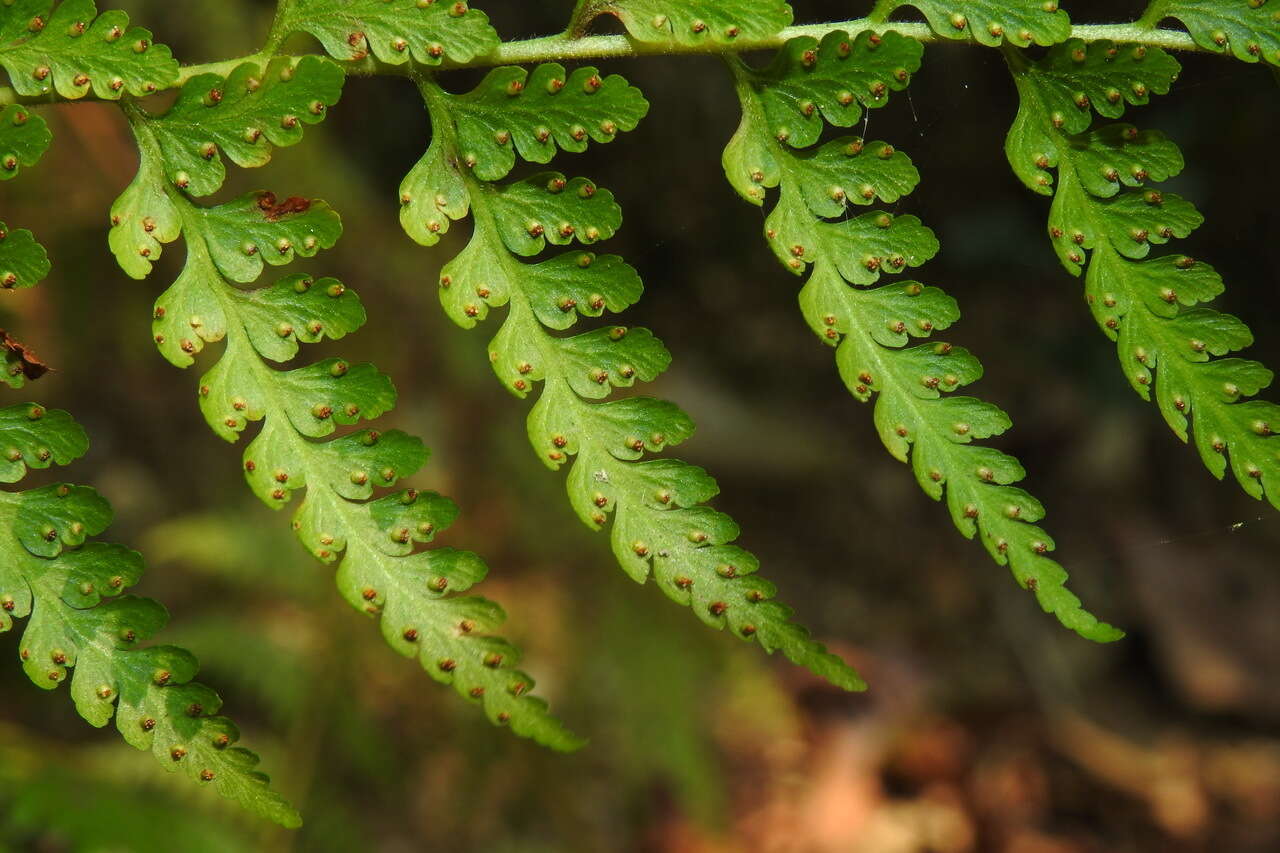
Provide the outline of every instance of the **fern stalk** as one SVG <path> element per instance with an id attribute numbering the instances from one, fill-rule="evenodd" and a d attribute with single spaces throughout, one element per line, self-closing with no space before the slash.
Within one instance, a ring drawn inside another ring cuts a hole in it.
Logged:
<path id="1" fill-rule="evenodd" d="M 491 53 L 470 60 L 444 63 L 446 69 L 485 68 L 536 63 L 684 55 L 718 55 L 725 52 L 740 53 L 777 49 L 798 37 L 820 38 L 837 30 L 854 35 L 866 31 L 882 33 L 892 31 L 924 43 L 943 41 L 926 23 L 899 22 L 885 23 L 863 18 L 846 20 L 789 26 L 768 37 L 741 40 L 729 46 L 703 44 L 638 42 L 624 35 L 589 35 L 575 36 L 568 32 L 547 36 L 501 42 Z M 1170 29 L 1148 29 L 1135 24 L 1075 24 L 1070 35 L 1089 41 L 1105 40 L 1148 44 L 1178 51 L 1199 52 L 1204 50 L 1186 33 Z M 245 60 L 259 62 L 271 57 L 271 53 L 256 53 L 247 56 L 182 67 L 178 81 L 203 73 L 226 73 Z M 341 62 L 348 73 L 360 76 L 403 76 L 408 72 L 398 67 L 388 67 L 369 60 Z M 14 102 L 6 99 L 5 87 L 0 87 L 0 105 Z"/>
<path id="2" fill-rule="evenodd" d="M 855 34 L 866 31 L 882 33 L 892 31 L 924 43 L 942 40 L 928 24 L 905 22 L 884 23 L 865 18 L 847 20 L 790 26 L 766 37 L 742 40 L 730 46 L 680 43 L 669 44 L 637 42 L 623 35 L 573 35 L 569 32 L 548 36 L 502 42 L 489 53 L 469 60 L 448 62 L 445 67 L 451 69 L 476 68 L 483 69 L 515 64 L 680 55 L 716 55 L 728 50 L 737 53 L 777 49 L 796 37 L 821 38 L 830 32 L 839 31 Z M 1075 24 L 1070 36 L 1090 42 L 1103 40 L 1146 44 L 1172 50 L 1194 52 L 1207 51 L 1185 32 L 1161 28 L 1150 29 L 1135 23 L 1117 24 Z M 278 49 L 269 47 L 254 53 L 232 58 L 182 66 L 170 85 L 162 88 L 177 88 L 193 77 L 204 74 L 225 75 L 244 62 L 262 63 L 278 55 Z M 406 76 L 409 72 L 402 67 L 385 65 L 372 58 L 341 60 L 345 73 L 356 76 Z M 53 103 L 67 99 L 54 94 L 22 95 L 11 86 L 0 86 L 0 105 Z"/>

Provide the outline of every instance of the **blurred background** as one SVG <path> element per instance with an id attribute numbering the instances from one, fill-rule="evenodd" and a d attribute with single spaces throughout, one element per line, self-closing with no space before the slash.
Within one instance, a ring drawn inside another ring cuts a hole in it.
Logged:
<path id="1" fill-rule="evenodd" d="M 412 485 L 453 495 L 463 515 L 442 541 L 483 553 L 492 571 L 481 592 L 502 602 L 542 693 L 592 745 L 574 756 L 553 755 L 500 731 L 385 646 L 371 623 L 339 601 L 327 570 L 243 486 L 238 453 L 207 430 L 194 403 L 198 371 L 177 372 L 150 345 L 150 307 L 184 256 L 175 245 L 147 282 L 126 279 L 106 249 L 107 208 L 134 173 L 137 158 L 118 109 L 91 103 L 45 109 L 56 145 L 33 172 L 4 185 L 2 219 L 37 232 L 56 265 L 41 288 L 0 298 L 0 322 L 58 369 L 20 395 L 74 411 L 94 442 L 83 462 L 28 482 L 67 478 L 99 487 L 118 511 L 108 539 L 143 549 L 150 567 L 138 592 L 162 599 L 174 616 L 161 640 L 190 646 L 279 788 L 303 810 L 308 824 L 296 834 L 259 825 L 77 718 L 68 696 L 33 689 L 17 665 L 17 634 L 0 635 L 0 785 L 0 850 L 85 851 L 721 851 L 1090 853 L 1096 851 L 1280 850 L 1280 514 L 1215 480 L 1133 392 L 1043 233 L 1048 201 L 1024 190 L 1009 171 L 1000 146 L 1017 105 L 998 52 L 946 43 L 929 47 L 910 92 L 871 114 L 866 135 L 905 149 L 923 172 L 923 185 L 895 208 L 918 215 L 940 234 L 942 253 L 917 276 L 957 296 L 965 317 L 946 337 L 976 350 L 988 370 L 975 392 L 1008 408 L 1017 426 L 999 445 L 1023 459 L 1076 590 L 1098 615 L 1130 631 L 1122 643 L 1098 648 L 1063 630 L 920 493 L 908 469 L 892 460 L 795 308 L 798 282 L 777 265 L 760 237 L 762 212 L 739 201 L 719 172 L 720 150 L 739 120 L 728 74 L 709 56 L 607 62 L 646 91 L 653 108 L 638 131 L 554 164 L 614 190 L 627 224 L 604 250 L 620 253 L 644 275 L 647 297 L 622 322 L 653 327 L 677 357 L 673 369 L 646 391 L 677 400 L 700 426 L 678 455 L 715 473 L 728 511 L 803 624 L 862 669 L 873 689 L 848 696 L 701 623 L 617 569 L 604 536 L 592 534 L 572 516 L 560 477 L 543 469 L 526 444 L 523 405 L 493 381 L 484 353 L 497 322 L 467 334 L 444 319 L 436 298 L 437 269 L 465 243 L 466 224 L 430 251 L 408 241 L 397 224 L 397 184 L 427 146 L 429 128 L 411 85 L 400 79 L 352 79 L 328 120 L 260 171 L 233 170 L 220 199 L 254 188 L 328 199 L 345 217 L 343 242 L 299 268 L 339 277 L 360 292 L 371 318 L 360 334 L 303 353 L 374 361 L 398 383 L 401 405 L 384 423 L 423 435 L 436 455 Z M 1214 263 L 1229 284 L 1221 305 L 1247 319 L 1260 341 L 1250 355 L 1280 365 L 1280 219 L 1276 206 L 1280 92 L 1268 68 L 1190 55 L 1173 94 L 1125 117 L 1168 132 L 1185 150 L 1188 173 L 1167 185 L 1198 204 L 1208 223 L 1177 249 Z M 118 1 L 186 63 L 252 52 L 266 33 L 272 4 L 250 0 Z M 505 39 L 547 34 L 562 28 L 572 2 L 482 4 Z M 1067 3 L 1079 21 L 1132 20 L 1140 2 Z M 870 5 L 796 0 L 798 22 L 848 18 Z M 456 72 L 445 81 L 460 92 L 479 76 Z"/>

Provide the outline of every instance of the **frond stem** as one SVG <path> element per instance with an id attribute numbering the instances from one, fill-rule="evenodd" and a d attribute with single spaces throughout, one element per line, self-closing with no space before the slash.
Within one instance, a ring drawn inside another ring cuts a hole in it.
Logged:
<path id="1" fill-rule="evenodd" d="M 837 29 L 853 35 L 866 31 L 893 31 L 924 43 L 953 41 L 939 38 L 925 23 L 881 22 L 868 18 L 791 26 L 768 38 L 744 39 L 728 44 L 707 41 L 695 44 L 639 42 L 626 35 L 575 36 L 572 31 L 536 38 L 504 42 L 489 54 L 464 62 L 445 62 L 440 70 L 491 67 L 542 62 L 680 55 L 716 55 L 778 49 L 791 39 L 806 36 L 818 39 Z M 1130 23 L 1073 25 L 1070 37 L 1090 42 L 1105 40 L 1123 43 L 1137 43 L 1179 51 L 1203 51 L 1186 32 L 1155 27 L 1144 20 Z M 250 55 L 183 67 L 171 88 L 177 88 L 194 76 L 210 73 L 225 76 L 244 62 L 264 63 L 274 56 L 282 41 L 275 25 L 264 49 Z M 410 76 L 415 72 L 410 65 L 388 65 L 370 57 L 360 60 L 339 62 L 350 76 Z M 0 106 L 17 103 L 37 104 L 67 99 L 45 96 L 26 97 L 18 95 L 12 87 L 0 85 Z M 282 19 L 292 0 L 283 0 L 277 10 L 277 22 Z"/>

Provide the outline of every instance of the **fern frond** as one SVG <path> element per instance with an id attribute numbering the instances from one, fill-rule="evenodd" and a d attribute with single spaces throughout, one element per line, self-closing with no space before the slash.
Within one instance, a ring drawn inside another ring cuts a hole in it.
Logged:
<path id="1" fill-rule="evenodd" d="M 153 124 L 166 122 L 131 109 L 130 120 L 144 154 L 143 170 L 126 194 L 142 186 L 163 194 L 141 198 L 172 213 L 173 235 L 184 234 L 188 259 L 176 282 L 156 301 L 153 328 L 160 353 L 177 366 L 188 367 L 207 342 L 227 341 L 221 356 L 199 383 L 199 405 L 210 427 L 227 441 L 236 441 L 252 421 L 264 426 L 243 452 L 247 484 L 268 506 L 278 509 L 289 504 L 295 491 L 306 490 L 292 521 L 300 541 L 322 562 L 338 562 L 337 583 L 346 601 L 379 621 L 384 638 L 400 654 L 417 658 L 430 675 L 481 706 L 492 721 L 556 749 L 573 749 L 581 744 L 531 691 L 534 680 L 515 668 L 520 653 L 495 633 L 505 617 L 498 605 L 477 597 L 457 597 L 482 579 L 488 570 L 477 555 L 445 548 L 418 550 L 452 522 L 458 511 L 449 499 L 411 489 L 375 496 L 423 467 L 429 454 L 419 439 L 401 432 L 362 429 L 325 442 L 338 428 L 374 419 L 392 409 L 397 397 L 390 379 L 368 364 L 352 364 L 336 358 L 289 370 L 276 370 L 269 363 L 290 361 L 301 343 L 340 338 L 364 324 L 365 313 L 356 295 L 336 280 L 295 275 L 258 289 L 245 288 L 259 279 L 266 264 L 280 265 L 333 246 L 342 231 L 339 217 L 324 202 L 295 199 L 280 202 L 270 193 L 253 193 L 215 207 L 199 207 L 177 185 L 161 177 L 173 171 Z M 274 116 L 278 105 L 264 101 L 262 108 Z M 134 223 L 148 208 L 133 211 Z"/>
<path id="2" fill-rule="evenodd" d="M 920 63 L 921 45 L 893 32 L 848 37 L 845 33 L 831 33 L 820 43 L 808 38 L 796 39 L 762 72 L 731 59 L 743 111 L 743 122 L 726 149 L 723 164 L 730 182 L 747 201 L 763 206 L 768 188 L 778 188 L 777 201 L 766 217 L 765 234 L 778 259 L 797 276 L 809 275 L 800 295 L 801 310 L 816 334 L 835 348 L 840 375 L 857 400 L 875 401 L 874 420 L 882 441 L 895 458 L 911 464 L 920 487 L 936 501 L 945 498 L 955 525 L 967 537 L 978 535 L 997 564 L 1008 565 L 1016 580 L 1065 626 L 1096 642 L 1117 640 L 1123 633 L 1089 614 L 1065 585 L 1067 571 L 1048 556 L 1055 543 L 1036 523 L 1045 515 L 1041 502 L 1015 485 L 1026 473 L 1014 457 L 973 442 L 1002 434 L 1012 424 L 1002 409 L 976 398 L 949 395 L 982 377 L 981 363 L 966 350 L 946 343 L 911 344 L 949 327 L 960 317 L 955 301 L 938 289 L 912 281 L 863 288 L 928 261 L 939 248 L 934 234 L 914 217 L 873 212 L 850 218 L 848 206 L 895 200 L 913 189 L 920 177 L 908 158 L 886 143 L 844 136 L 817 147 L 822 116 L 836 115 L 835 126 L 848 127 L 860 118 L 863 107 L 883 104 L 889 91 L 903 89 Z M 834 107 L 828 94 L 838 92 Z"/>
<path id="3" fill-rule="evenodd" d="M 70 692 L 80 715 L 96 727 L 107 725 L 114 713 L 119 733 L 134 747 L 152 752 L 166 770 L 182 772 L 200 784 L 210 785 L 254 814 L 294 828 L 302 823 L 296 811 L 268 786 L 268 778 L 254 769 L 258 756 L 234 744 L 240 736 L 231 720 L 216 715 L 222 702 L 212 689 L 192 681 L 199 665 L 187 650 L 171 646 L 139 647 L 165 625 L 168 616 L 161 605 L 149 599 L 120 595 L 139 580 L 143 570 L 141 555 L 122 546 L 85 541 L 106 529 L 112 514 L 108 503 L 90 488 L 55 484 L 22 492 L 0 492 L 0 631 L 12 630 L 15 620 L 30 617 L 18 647 L 24 670 L 37 686 L 51 690 L 70 678 Z M 25 476 L 27 469 L 67 464 L 85 453 L 89 444 L 83 430 L 65 411 L 49 411 L 34 403 L 0 409 L 0 481 L 13 483 Z"/>
<path id="4" fill-rule="evenodd" d="M 0 180 L 7 180 L 17 176 L 20 167 L 32 167 L 38 162 L 50 145 L 52 136 L 45 121 L 20 104 L 0 107 Z"/>
<path id="5" fill-rule="evenodd" d="M 876 7 L 884 16 L 904 6 L 913 6 L 923 13 L 932 31 L 940 37 L 959 40 L 971 40 L 992 47 L 1005 43 L 1024 47 L 1031 44 L 1049 45 L 1064 41 L 1070 34 L 1071 24 L 1067 13 L 1059 7 L 1057 0 L 891 0 Z"/>
<path id="6" fill-rule="evenodd" d="M 638 583 L 653 576 L 665 594 L 692 609 L 703 622 L 774 650 L 847 690 L 864 689 L 860 676 L 791 621 L 791 611 L 773 599 L 774 586 L 757 576 L 758 559 L 733 542 L 740 532 L 733 520 L 705 505 L 719 490 L 705 471 L 675 459 L 640 460 L 690 437 L 693 421 L 673 403 L 645 397 L 606 400 L 613 390 L 656 378 L 670 363 L 670 353 L 648 330 L 611 326 L 563 338 L 550 333 L 571 328 L 580 316 L 595 317 L 625 309 L 638 299 L 643 288 L 636 271 L 618 257 L 573 250 L 532 264 L 520 260 L 540 255 L 547 246 L 591 245 L 612 236 L 621 223 L 621 211 L 610 193 L 588 180 L 548 171 L 502 185 L 483 181 L 468 165 L 462 135 L 475 96 L 450 96 L 429 79 L 418 81 L 433 121 L 432 151 L 405 184 L 410 201 L 428 187 L 449 187 L 456 191 L 449 215 L 470 210 L 476 223 L 470 244 L 441 271 L 441 298 L 448 316 L 466 329 L 485 319 L 491 309 L 508 306 L 507 317 L 489 347 L 490 361 L 502 384 L 523 399 L 541 382 L 544 388 L 528 419 L 529 438 L 539 457 L 553 470 L 570 465 L 567 483 L 571 505 L 588 528 L 603 531 L 613 515 L 611 542 L 620 566 Z M 428 231 L 423 243 L 435 243 L 435 231 Z"/>
<path id="7" fill-rule="evenodd" d="M 155 43 L 149 30 L 131 26 L 126 12 L 108 11 L 98 15 L 94 0 L 12 0 L 0 5 L 0 65 L 8 71 L 11 84 L 20 95 L 35 96 L 55 93 L 62 98 L 77 99 L 92 93 L 96 98 L 114 100 L 127 95 L 141 96 L 172 86 L 178 75 L 178 64 L 166 46 Z"/>
<path id="8" fill-rule="evenodd" d="M 580 0 L 573 14 L 576 29 L 585 31 L 590 21 L 601 15 L 611 15 L 620 19 L 632 37 L 642 42 L 697 44 L 709 41 L 719 44 L 730 44 L 739 39 L 753 40 L 771 37 L 792 23 L 794 13 L 787 0 Z"/>
<path id="9" fill-rule="evenodd" d="M 1198 46 L 1210 51 L 1232 55 L 1246 62 L 1264 61 L 1280 68 L 1280 8 L 1266 0 L 1153 0 L 1152 9 L 1144 18 L 1153 26 L 1163 19 L 1174 18 L 1181 21 Z"/>
<path id="10" fill-rule="evenodd" d="M 1086 54 L 1111 55 L 1111 46 L 1075 43 L 1055 48 L 1039 63 L 1012 55 L 1009 62 L 1022 100 L 1006 149 L 1015 171 L 1030 188 L 1043 193 L 1050 184 L 1044 171 L 1056 165 L 1058 176 L 1048 227 L 1052 245 L 1068 272 L 1085 277 L 1086 299 L 1102 331 L 1116 343 L 1121 367 L 1133 388 L 1146 400 L 1154 399 L 1169 426 L 1184 442 L 1193 436 L 1202 460 L 1219 479 L 1229 467 L 1246 493 L 1280 507 L 1280 405 L 1249 399 L 1271 385 L 1273 372 L 1257 362 L 1225 356 L 1252 344 L 1252 333 L 1238 318 L 1201 305 L 1223 292 L 1222 278 L 1209 266 L 1183 255 L 1151 256 L 1151 246 L 1189 235 L 1203 220 L 1191 202 L 1147 185 L 1176 176 L 1184 162 L 1175 144 L 1156 131 L 1141 132 L 1128 124 L 1110 124 L 1089 131 L 1088 103 L 1068 113 L 1057 75 L 1067 62 L 1094 63 Z M 1152 91 L 1165 91 L 1179 69 L 1175 60 L 1151 49 L 1143 61 L 1163 68 Z M 1129 66 L 1111 65 L 1110 86 L 1136 88 Z M 1119 108 L 1110 111 L 1093 101 L 1100 114 L 1114 118 Z"/>
<path id="11" fill-rule="evenodd" d="M 498 46 L 500 40 L 483 12 L 469 7 L 466 2 L 423 2 L 419 0 L 295 0 L 286 6 L 276 25 L 281 33 L 307 32 L 317 39 L 331 56 L 344 60 L 363 60 L 371 54 L 379 61 L 393 65 L 402 65 L 409 61 L 426 66 L 436 66 L 445 61 L 465 62 L 488 53 Z"/>

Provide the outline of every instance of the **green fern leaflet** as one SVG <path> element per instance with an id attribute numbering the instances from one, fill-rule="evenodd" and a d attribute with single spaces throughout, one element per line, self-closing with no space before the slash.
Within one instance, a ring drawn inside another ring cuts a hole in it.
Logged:
<path id="1" fill-rule="evenodd" d="M 971 353 L 947 343 L 913 343 L 951 326 L 960 316 L 955 302 L 940 290 L 910 281 L 862 289 L 927 261 L 938 251 L 937 238 L 914 217 L 875 212 L 852 217 L 847 206 L 896 200 L 914 188 L 919 176 L 907 158 L 886 143 L 845 136 L 813 149 L 821 128 L 807 129 L 796 143 L 798 122 L 834 112 L 838 128 L 854 123 L 865 105 L 881 105 L 890 91 L 901 90 L 920 63 L 921 45 L 896 33 L 830 34 L 820 44 L 809 38 L 796 39 L 781 51 L 773 65 L 760 72 L 731 58 L 744 119 L 725 151 L 724 167 L 731 184 L 751 203 L 763 206 L 768 188 L 780 190 L 765 223 L 765 235 L 779 260 L 796 275 L 810 274 L 800 296 L 801 308 L 812 330 L 834 348 L 841 378 L 857 400 L 875 401 L 874 420 L 881 439 L 893 456 L 911 464 L 920 487 L 934 499 L 946 499 L 954 524 L 966 537 L 978 536 L 996 563 L 1008 566 L 1021 586 L 1033 592 L 1043 609 L 1084 637 L 1105 643 L 1124 634 L 1088 613 L 1065 586 L 1066 570 L 1048 556 L 1055 543 L 1036 523 L 1046 514 L 1040 502 L 1015 484 L 1026 475 L 1020 463 L 1005 453 L 973 443 L 1003 433 L 1012 423 L 1001 409 L 973 397 L 949 395 L 982 377 L 982 367 Z M 823 96 L 836 91 L 834 102 Z"/>
<path id="2" fill-rule="evenodd" d="M 104 727 L 114 715 L 119 733 L 134 747 L 151 752 L 166 770 L 181 773 L 233 800 L 252 813 L 294 828 L 302 822 L 297 812 L 269 787 L 267 777 L 254 770 L 258 756 L 234 744 L 240 736 L 232 721 L 217 715 L 221 702 L 214 690 L 192 681 L 199 666 L 189 651 L 171 646 L 141 646 L 164 626 L 168 614 L 156 601 L 121 594 L 139 580 L 143 570 L 141 556 L 122 546 L 86 541 L 106 529 L 112 514 L 107 502 L 91 489 L 67 484 L 55 484 L 20 492 L 0 492 L 0 631 L 10 631 L 18 618 L 28 620 L 18 648 L 23 668 L 36 686 L 52 690 L 67 680 L 79 714 L 93 726 Z M 89 444 L 83 430 L 67 413 L 29 404 L 0 408 L 0 481 L 12 483 L 23 479 L 28 469 L 67 464 L 84 454 Z"/>
<path id="3" fill-rule="evenodd" d="M 111 11 L 98 15 L 94 0 L 64 0 L 55 6 L 53 0 L 10 0 L 0 6 L 0 65 L 6 69 L 16 92 L 28 96 L 55 94 L 72 100 L 91 94 L 100 99 L 119 99 L 126 95 L 140 96 L 171 87 L 178 74 L 178 64 L 167 47 L 155 43 L 149 30 L 131 26 L 125 12 Z"/>
<path id="4" fill-rule="evenodd" d="M 1022 101 L 1006 147 L 1015 172 L 1034 190 L 1048 193 L 1047 169 L 1056 166 L 1058 179 L 1048 226 L 1050 241 L 1067 271 L 1084 276 L 1087 301 L 1102 331 L 1116 343 L 1121 367 L 1133 388 L 1145 399 L 1154 399 L 1170 428 L 1184 441 L 1192 438 L 1206 466 L 1220 479 L 1229 468 L 1245 492 L 1280 509 L 1280 405 L 1251 399 L 1272 384 L 1274 372 L 1254 361 L 1227 356 L 1252 344 L 1252 333 L 1239 319 L 1203 305 L 1223 292 L 1222 279 L 1212 268 L 1185 255 L 1152 256 L 1152 246 L 1188 236 L 1203 220 L 1188 200 L 1149 186 L 1179 174 L 1184 160 L 1176 146 L 1161 134 L 1118 123 L 1089 130 L 1091 104 L 1105 118 L 1119 116 L 1123 99 L 1081 101 L 1072 108 L 1066 105 L 1060 75 L 1070 65 L 1098 69 L 1098 85 L 1147 91 L 1166 92 L 1180 67 L 1164 52 L 1129 48 L 1129 61 L 1117 62 L 1112 45 L 1074 42 L 1054 49 L 1038 63 L 1011 55 L 1010 64 Z M 1136 80 L 1130 63 L 1138 58 L 1156 75 Z"/>

